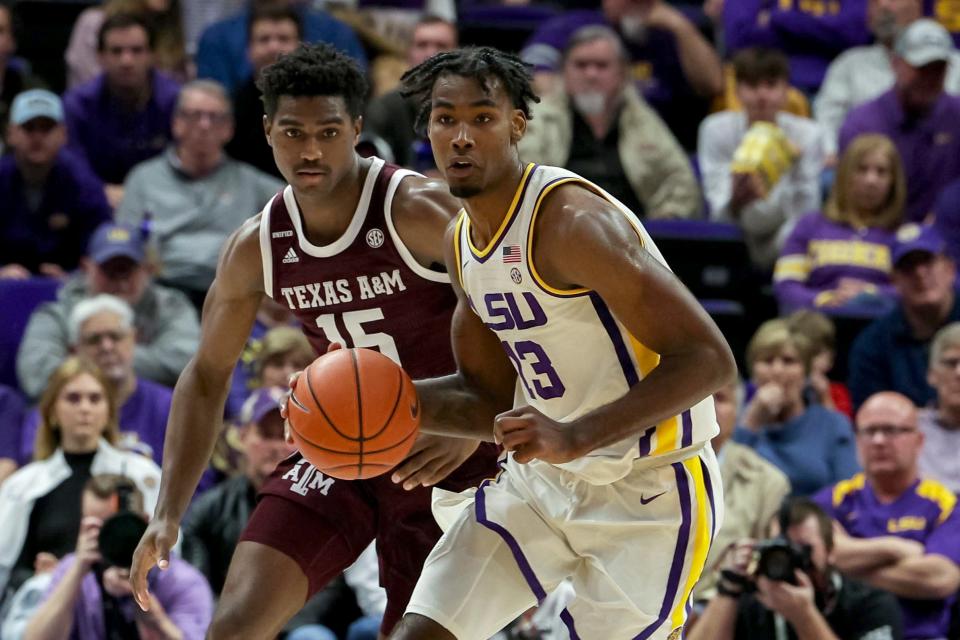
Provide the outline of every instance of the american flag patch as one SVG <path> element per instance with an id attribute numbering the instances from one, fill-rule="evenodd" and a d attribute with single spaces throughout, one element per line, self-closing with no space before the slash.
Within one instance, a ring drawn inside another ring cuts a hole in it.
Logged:
<path id="1" fill-rule="evenodd" d="M 517 263 L 521 263 L 521 249 L 519 245 L 509 245 L 503 247 L 503 264 Z"/>

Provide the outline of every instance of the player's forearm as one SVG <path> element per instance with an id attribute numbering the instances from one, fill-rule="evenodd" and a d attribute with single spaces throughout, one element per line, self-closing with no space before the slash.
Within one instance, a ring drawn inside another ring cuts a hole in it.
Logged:
<path id="1" fill-rule="evenodd" d="M 175 388 L 165 440 L 161 484 L 155 517 L 179 522 L 182 517 L 197 486 L 212 453 L 222 420 L 222 414 L 229 386 L 229 374 L 202 372 L 193 360 L 182 374 Z"/>
<path id="2" fill-rule="evenodd" d="M 475 439 L 492 442 L 494 419 L 498 413 L 510 409 L 509 405 L 501 407 L 493 398 L 470 386 L 460 373 L 439 378 L 417 381 L 416 386 L 422 406 L 421 430 L 427 433 Z"/>
<path id="3" fill-rule="evenodd" d="M 944 599 L 955 593 L 960 585 L 960 569 L 945 557 L 932 554 L 917 558 L 908 558 L 889 566 L 879 568 L 865 575 L 864 579 L 872 585 L 890 592 L 898 596 L 914 599 Z"/>
<path id="4" fill-rule="evenodd" d="M 645 378 L 635 385 L 626 395 L 579 418 L 573 430 L 578 439 L 577 449 L 584 455 L 594 450 L 640 434 L 650 427 L 679 414 L 693 406 L 733 379 L 736 372 L 735 362 L 725 342 L 710 346 L 702 346 L 684 353 L 662 358 L 660 364 Z"/>

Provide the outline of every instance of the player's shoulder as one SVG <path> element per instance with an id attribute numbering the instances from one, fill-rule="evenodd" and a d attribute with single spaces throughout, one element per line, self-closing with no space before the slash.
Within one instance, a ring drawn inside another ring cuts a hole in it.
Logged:
<path id="1" fill-rule="evenodd" d="M 593 240 L 607 242 L 619 237 L 626 238 L 633 242 L 636 237 L 636 231 L 624 213 L 614 204 L 592 188 L 590 184 L 580 178 L 561 183 L 543 196 L 537 212 L 537 236 L 540 241 L 555 241 L 563 244 L 589 242 Z"/>
<path id="2" fill-rule="evenodd" d="M 222 248 L 217 276 L 218 281 L 229 280 L 238 284 L 242 282 L 248 283 L 253 282 L 262 283 L 262 272 L 263 268 L 261 244 L 261 224 L 263 213 L 261 212 L 249 218 L 229 236 Z"/>
<path id="3" fill-rule="evenodd" d="M 394 196 L 392 206 L 395 221 L 401 221 L 405 220 L 414 221 L 441 219 L 444 226 L 457 215 L 462 207 L 460 201 L 451 194 L 445 181 L 415 174 L 404 177 L 399 184 Z"/>

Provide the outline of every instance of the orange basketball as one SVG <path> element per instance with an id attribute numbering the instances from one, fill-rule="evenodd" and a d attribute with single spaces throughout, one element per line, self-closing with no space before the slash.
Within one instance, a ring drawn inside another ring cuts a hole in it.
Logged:
<path id="1" fill-rule="evenodd" d="M 287 407 L 292 436 L 304 457 L 326 475 L 347 480 L 370 478 L 386 472 L 403 460 L 411 448 L 418 431 L 420 416 L 417 392 L 407 373 L 390 358 L 373 349 L 338 349 L 323 355 L 310 364 L 298 379 L 291 394 Z"/>

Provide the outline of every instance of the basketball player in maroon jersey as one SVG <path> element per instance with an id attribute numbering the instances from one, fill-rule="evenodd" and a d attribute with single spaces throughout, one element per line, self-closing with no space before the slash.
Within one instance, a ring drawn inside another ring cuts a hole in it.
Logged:
<path id="1" fill-rule="evenodd" d="M 353 61 L 329 46 L 303 46 L 265 70 L 260 81 L 265 103 L 265 131 L 279 169 L 290 184 L 227 241 L 203 310 L 201 345 L 176 386 L 165 447 L 159 505 L 134 557 L 131 578 L 139 605 L 148 605 L 147 573 L 154 564 L 165 566 L 183 514 L 212 450 L 230 379 L 265 294 L 291 309 L 318 353 L 324 353 L 331 343 L 376 348 L 399 361 L 414 379 L 454 372 L 449 333 L 455 298 L 443 266 L 443 231 L 459 207 L 444 184 L 355 153 L 367 83 Z M 403 613 L 426 557 L 441 533 L 430 511 L 430 484 L 457 490 L 476 485 L 495 470 L 495 449 L 472 440 L 420 435 L 411 454 L 394 473 L 363 481 L 343 481 L 325 476 L 297 454 L 281 463 L 262 489 L 258 505 L 237 546 L 208 638 L 273 638 L 311 595 L 344 570 L 376 538 L 388 603 L 381 630 L 386 635 Z"/>

